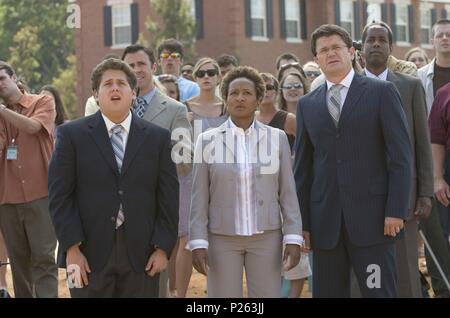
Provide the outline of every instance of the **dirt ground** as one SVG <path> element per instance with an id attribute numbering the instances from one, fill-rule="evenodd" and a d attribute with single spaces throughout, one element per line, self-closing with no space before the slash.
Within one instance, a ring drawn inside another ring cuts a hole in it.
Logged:
<path id="1" fill-rule="evenodd" d="M 187 297 L 192 298 L 206 298 L 206 281 L 205 277 L 194 270 L 192 276 L 187 294 Z M 60 269 L 59 272 L 59 298 L 70 298 L 70 295 L 65 278 L 65 274 L 64 270 Z M 12 279 L 10 269 L 8 265 L 7 273 L 8 289 L 9 293 L 13 296 L 14 294 L 12 286 Z M 301 297 L 311 298 L 311 294 L 308 288 L 307 281 Z"/>

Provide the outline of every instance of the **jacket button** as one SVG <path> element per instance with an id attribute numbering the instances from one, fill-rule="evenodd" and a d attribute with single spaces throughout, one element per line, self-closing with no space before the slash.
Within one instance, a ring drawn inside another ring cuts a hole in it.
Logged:
<path id="1" fill-rule="evenodd" d="M 264 201 L 263 200 L 259 200 L 258 203 L 261 207 L 264 203 Z"/>
<path id="2" fill-rule="evenodd" d="M 118 193 L 119 195 L 123 195 L 124 193 L 124 191 L 123 190 L 119 190 Z"/>
<path id="3" fill-rule="evenodd" d="M 113 216 L 109 219 L 113 222 L 117 221 L 115 220 L 117 219 Z"/>

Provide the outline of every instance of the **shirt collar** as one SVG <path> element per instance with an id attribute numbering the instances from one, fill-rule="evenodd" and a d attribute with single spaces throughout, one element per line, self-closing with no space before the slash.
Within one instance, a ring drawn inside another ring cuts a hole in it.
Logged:
<path id="1" fill-rule="evenodd" d="M 113 122 L 107 117 L 102 113 L 102 116 L 105 122 L 108 133 L 110 133 L 112 128 L 117 125 L 121 125 L 126 132 L 128 134 L 129 134 L 131 123 L 132 117 L 131 112 L 129 112 L 127 117 L 121 123 L 117 124 Z"/>
<path id="2" fill-rule="evenodd" d="M 345 77 L 340 83 L 335 83 L 331 82 L 328 80 L 326 80 L 327 86 L 327 90 L 328 90 L 333 86 L 337 84 L 341 84 L 343 86 L 347 88 L 350 88 L 350 86 L 355 74 L 355 72 L 353 68 L 351 68 L 351 69 L 347 75 Z"/>
<path id="3" fill-rule="evenodd" d="M 145 100 L 147 105 L 150 105 L 150 103 L 156 92 L 157 88 L 156 87 L 154 88 L 150 91 L 144 95 L 139 97 L 143 98 Z"/>
<path id="4" fill-rule="evenodd" d="M 378 75 L 376 75 L 372 73 L 366 68 L 365 67 L 364 71 L 367 77 L 372 78 L 377 78 L 386 81 L 387 79 L 388 72 L 388 68 L 386 68 L 383 72 Z"/>
<path id="5" fill-rule="evenodd" d="M 236 126 L 232 120 L 231 121 L 231 117 L 228 118 L 229 127 L 230 127 L 232 131 L 234 136 L 236 135 L 240 135 L 242 136 L 251 134 L 255 128 L 255 118 L 254 118 L 252 123 L 249 128 L 245 131 L 241 128 Z"/>

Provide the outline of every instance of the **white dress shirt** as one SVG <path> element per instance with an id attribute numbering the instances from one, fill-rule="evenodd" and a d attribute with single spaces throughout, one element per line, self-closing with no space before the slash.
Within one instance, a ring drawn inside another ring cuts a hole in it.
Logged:
<path id="1" fill-rule="evenodd" d="M 364 71 L 367 77 L 372 78 L 380 79 L 381 80 L 386 81 L 387 79 L 388 71 L 387 67 L 381 74 L 377 75 L 375 75 L 365 68 Z"/>
<path id="2" fill-rule="evenodd" d="M 339 83 L 335 83 L 331 82 L 328 80 L 326 80 L 327 86 L 327 102 L 328 104 L 331 96 L 330 91 L 331 87 L 337 84 L 341 84 L 343 86 L 340 91 L 341 98 L 340 101 L 340 110 L 342 113 L 343 106 L 345 102 L 346 97 L 348 93 L 350 86 L 355 74 L 353 67 L 343 80 Z"/>
<path id="3" fill-rule="evenodd" d="M 105 122 L 109 137 L 111 138 L 112 132 L 112 128 L 117 125 L 121 125 L 123 129 L 123 135 L 122 133 L 123 138 L 123 142 L 124 150 L 125 151 L 129 133 L 131 124 L 131 122 L 132 116 L 130 111 L 128 115 L 125 119 L 125 120 L 118 124 L 117 124 L 113 122 L 102 113 L 102 116 Z"/>

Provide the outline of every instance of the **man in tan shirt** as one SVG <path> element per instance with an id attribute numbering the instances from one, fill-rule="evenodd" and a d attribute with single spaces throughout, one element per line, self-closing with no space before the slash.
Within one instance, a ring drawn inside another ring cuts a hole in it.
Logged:
<path id="1" fill-rule="evenodd" d="M 48 210 L 48 196 L 47 183 L 48 165 L 53 149 L 53 136 L 55 113 L 55 106 L 53 101 L 50 97 L 41 95 L 32 95 L 21 92 L 16 83 L 16 76 L 11 66 L 0 60 L 0 98 L 4 100 L 4 104 L 0 104 L 0 228 L 3 233 L 11 264 L 15 297 L 57 297 L 57 268 L 54 255 L 56 244 L 56 239 Z"/>

